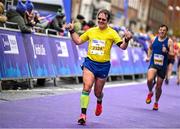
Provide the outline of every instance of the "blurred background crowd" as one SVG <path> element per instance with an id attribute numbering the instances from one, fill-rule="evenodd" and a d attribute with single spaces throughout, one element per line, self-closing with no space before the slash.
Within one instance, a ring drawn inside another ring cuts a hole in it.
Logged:
<path id="1" fill-rule="evenodd" d="M 110 26 L 115 29 L 119 34 L 124 34 L 120 32 L 123 31 L 126 26 L 135 34 L 134 40 L 144 47 L 146 47 L 142 42 L 146 40 L 152 39 L 154 35 L 156 35 L 157 30 L 160 24 L 166 24 L 169 28 L 169 35 L 174 36 L 173 39 L 177 38 L 177 42 L 179 41 L 180 33 L 180 28 L 179 30 L 180 22 L 180 0 L 70 0 L 70 6 L 71 12 L 69 15 L 64 9 L 63 0 L 41 1 L 35 0 L 0 0 L 0 26 L 4 27 L 15 27 L 20 29 L 24 33 L 38 32 L 42 33 L 46 33 L 48 28 L 48 32 L 62 36 L 68 36 L 67 30 L 65 30 L 64 25 L 67 21 L 66 18 L 69 17 L 75 21 L 75 31 L 80 35 L 85 31 L 90 28 L 96 25 L 96 15 L 99 9 L 104 8 L 111 10 L 112 16 Z M 15 26 L 16 23 L 19 26 Z"/>
<path id="2" fill-rule="evenodd" d="M 70 6 L 71 12 L 69 15 L 64 9 L 63 0 L 44 1 L 32 0 L 1 0 L 0 5 L 0 26 L 5 27 L 11 27 L 18 28 L 24 33 L 38 32 L 41 33 L 48 33 L 63 36 L 68 36 L 67 30 L 65 30 L 64 25 L 67 21 L 66 18 L 69 17 L 75 21 L 75 31 L 80 35 L 85 31 L 90 28 L 96 25 L 96 15 L 99 9 L 104 8 L 111 10 L 112 15 L 112 19 L 110 25 L 113 28 L 121 35 L 123 35 L 124 28 L 127 27 L 134 33 L 134 39 L 133 46 L 141 46 L 146 52 L 148 45 L 148 41 L 153 39 L 156 34 L 159 24 L 166 24 L 169 28 L 169 36 L 171 36 L 175 42 L 179 42 L 180 32 L 180 0 L 70 0 Z"/>
<path id="3" fill-rule="evenodd" d="M 68 8 L 72 11 L 69 14 L 65 11 L 63 2 L 67 1 L 65 0 L 5 0 L 0 0 L 0 27 L 20 29 L 22 33 L 41 33 L 52 34 L 58 36 L 62 36 L 69 37 L 69 33 L 64 27 L 65 24 L 71 21 L 67 21 L 68 17 L 75 21 L 75 31 L 80 35 L 90 28 L 96 26 L 96 15 L 99 9 L 104 8 L 111 10 L 112 18 L 109 26 L 116 30 L 119 35 L 122 36 L 125 29 L 126 28 L 133 32 L 133 38 L 129 45 L 132 47 L 141 47 L 147 54 L 148 44 L 155 38 L 159 25 L 165 24 L 169 27 L 169 31 L 168 35 L 173 39 L 175 52 L 176 53 L 175 58 L 176 60 L 180 60 L 180 0 L 70 0 L 70 4 Z"/>

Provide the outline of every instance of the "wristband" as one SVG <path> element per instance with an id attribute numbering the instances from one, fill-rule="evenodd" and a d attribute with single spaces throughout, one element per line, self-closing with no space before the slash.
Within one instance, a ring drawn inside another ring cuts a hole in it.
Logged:
<path id="1" fill-rule="evenodd" d="M 69 34 L 72 34 L 76 31 L 73 29 L 68 31 L 71 33 Z"/>
<path id="2" fill-rule="evenodd" d="M 128 43 L 129 41 L 129 39 L 125 37 L 125 42 Z"/>

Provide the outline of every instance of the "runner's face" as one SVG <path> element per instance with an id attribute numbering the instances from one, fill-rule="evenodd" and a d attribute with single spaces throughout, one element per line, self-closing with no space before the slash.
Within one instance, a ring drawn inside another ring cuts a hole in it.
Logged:
<path id="1" fill-rule="evenodd" d="M 167 33 L 167 31 L 166 27 L 160 27 L 159 30 L 159 37 L 161 38 L 165 38 Z"/>
<path id="2" fill-rule="evenodd" d="M 107 23 L 108 23 L 106 15 L 104 13 L 100 13 L 97 18 L 98 22 L 98 25 L 100 29 L 105 29 L 107 27 Z"/>

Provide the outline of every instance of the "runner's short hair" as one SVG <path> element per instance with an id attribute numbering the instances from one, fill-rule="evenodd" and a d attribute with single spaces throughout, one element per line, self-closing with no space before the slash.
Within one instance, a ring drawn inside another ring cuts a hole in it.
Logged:
<path id="1" fill-rule="evenodd" d="M 99 10 L 99 12 L 97 14 L 98 17 L 100 13 L 104 13 L 106 16 L 108 22 L 109 22 L 111 18 L 111 14 L 109 10 L 105 9 L 103 9 Z"/>
<path id="2" fill-rule="evenodd" d="M 165 27 L 168 32 L 168 26 L 164 24 L 163 24 L 159 26 L 160 27 L 158 28 Z"/>

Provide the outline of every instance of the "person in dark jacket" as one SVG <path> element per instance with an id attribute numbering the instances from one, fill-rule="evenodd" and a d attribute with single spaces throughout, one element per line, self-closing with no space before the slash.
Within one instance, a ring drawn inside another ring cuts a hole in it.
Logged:
<path id="1" fill-rule="evenodd" d="M 21 31 L 21 32 L 26 33 L 31 33 L 31 27 L 28 27 L 26 24 L 26 20 L 25 20 L 27 8 L 26 7 L 21 1 L 18 1 L 16 8 L 16 10 L 11 9 L 7 11 L 6 17 L 7 15 L 7 21 L 17 23 Z"/>
<path id="2" fill-rule="evenodd" d="M 58 31 L 60 35 L 64 35 L 64 30 L 65 30 L 63 26 L 65 23 L 64 19 L 65 15 L 62 11 L 63 10 L 58 10 L 55 17 L 53 18 L 55 19 L 51 19 L 53 20 L 49 23 L 48 28 L 53 29 Z"/>

